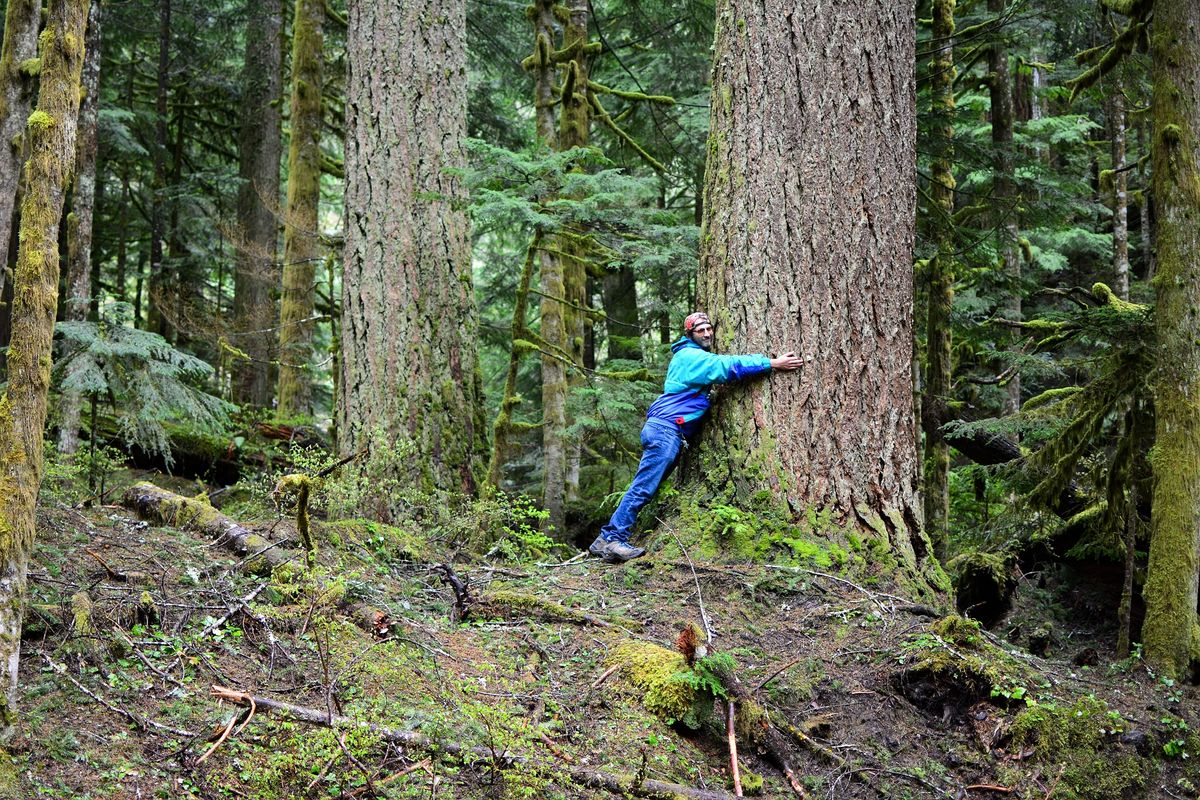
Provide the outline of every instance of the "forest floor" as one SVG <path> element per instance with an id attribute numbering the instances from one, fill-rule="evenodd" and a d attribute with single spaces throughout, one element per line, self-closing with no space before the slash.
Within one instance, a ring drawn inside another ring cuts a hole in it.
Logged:
<path id="1" fill-rule="evenodd" d="M 190 528 L 152 525 L 119 504 L 76 509 L 58 500 L 41 509 L 21 667 L 20 794 L 26 797 L 95 798 L 507 797 L 582 798 L 648 794 L 655 780 L 690 787 L 700 796 L 732 792 L 724 700 L 704 657 L 692 666 L 673 649 L 688 623 L 702 623 L 701 600 L 713 634 L 711 647 L 765 708 L 806 795 L 815 798 L 1039 798 L 1196 797 L 1200 783 L 1197 688 L 1157 679 L 1137 657 L 1113 663 L 1112 596 L 1046 575 L 1023 577 L 1015 610 L 990 632 L 824 570 L 799 566 L 690 564 L 685 554 L 665 548 L 622 566 L 569 554 L 546 562 L 469 560 L 424 549 L 412 532 L 365 522 L 314 523 L 320 557 L 316 569 L 253 574 L 254 563 Z M 760 719 L 738 719 L 739 773 L 748 790 L 761 775 L 763 797 L 798 796 L 763 749 Z M 214 696 L 213 684 L 312 710 L 314 719 Z M 280 549 L 296 550 L 294 522 L 267 516 L 251 526 Z M 471 605 L 460 615 L 443 563 L 467 584 Z M 187 495 L 201 490 L 195 483 L 151 475 L 162 486 Z M 322 727 L 332 713 L 368 723 Z"/>

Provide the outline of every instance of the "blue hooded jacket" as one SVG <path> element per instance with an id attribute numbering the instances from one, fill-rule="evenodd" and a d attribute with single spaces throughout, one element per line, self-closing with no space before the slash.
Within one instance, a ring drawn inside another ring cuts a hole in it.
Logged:
<path id="1" fill-rule="evenodd" d="M 769 359 L 763 355 L 717 355 L 706 351 L 690 339 L 685 336 L 672 345 L 672 357 L 665 379 L 664 391 L 648 409 L 647 418 L 651 421 L 665 422 L 677 428 L 683 436 L 688 437 L 695 433 L 703 416 L 709 408 L 708 392 L 712 385 L 747 378 L 771 370 Z"/>

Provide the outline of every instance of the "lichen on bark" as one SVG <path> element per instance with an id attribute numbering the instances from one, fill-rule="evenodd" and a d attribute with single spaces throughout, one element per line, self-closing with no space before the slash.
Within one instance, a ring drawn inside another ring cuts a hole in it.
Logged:
<path id="1" fill-rule="evenodd" d="M 1158 214 L 1155 324 L 1158 366 L 1154 383 L 1155 443 L 1150 455 L 1154 477 L 1150 550 L 1144 593 L 1147 611 L 1141 634 L 1147 659 L 1172 675 L 1183 674 L 1192 662 L 1200 662 L 1200 627 L 1197 623 L 1198 563 L 1200 556 L 1200 350 L 1195 343 L 1200 340 L 1200 164 L 1200 32 L 1200 7 L 1190 0 L 1160 0 L 1156 3 L 1152 44 L 1153 181 Z"/>
<path id="2" fill-rule="evenodd" d="M 18 257 L 14 277 L 13 326 L 8 360 L 9 380 L 0 402 L 0 662 L 6 666 L 3 699 L 0 703 L 0 742 L 8 743 L 18 718 L 15 703 L 21 620 L 28 564 L 34 540 L 34 512 L 43 469 L 43 430 L 46 418 L 52 339 L 59 278 L 58 227 L 62 213 L 64 190 L 73 165 L 83 52 L 82 45 L 88 0 L 52 0 L 46 32 L 41 37 L 42 73 L 37 112 L 54 124 L 28 126 L 30 156 L 26 169 L 27 187 L 22 204 Z"/>

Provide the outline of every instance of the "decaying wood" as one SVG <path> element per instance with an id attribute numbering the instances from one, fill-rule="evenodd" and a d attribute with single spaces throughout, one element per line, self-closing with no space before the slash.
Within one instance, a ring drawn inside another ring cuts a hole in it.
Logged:
<path id="1" fill-rule="evenodd" d="M 551 769 L 526 757 L 507 753 L 499 754 L 489 747 L 472 747 L 449 741 L 438 741 L 417 732 L 390 728 L 322 711 L 214 685 L 211 693 L 219 699 L 247 706 L 253 705 L 258 711 L 271 711 L 285 714 L 295 720 L 319 726 L 338 728 L 355 727 L 367 729 L 384 741 L 403 747 L 453 757 L 469 763 L 487 763 L 500 769 L 529 765 Z M 723 791 L 704 789 L 649 779 L 637 780 L 630 776 L 579 767 L 570 767 L 553 772 L 582 786 L 641 797 L 683 797 L 698 800 L 728 800 L 735 796 Z"/>
<path id="2" fill-rule="evenodd" d="M 141 518 L 198 532 L 220 543 L 227 549 L 243 557 L 242 570 L 251 574 L 269 574 L 274 568 L 297 560 L 298 554 L 266 539 L 203 502 L 176 494 L 148 483 L 138 483 L 128 489 L 122 497 L 122 505 L 132 510 Z M 342 609 L 357 626 L 375 636 L 386 636 L 394 623 L 386 612 L 363 603 L 353 603 Z"/>
<path id="3" fill-rule="evenodd" d="M 452 588 L 455 597 L 451 615 L 451 622 L 459 622 L 466 619 L 475 601 L 470 592 L 469 583 L 469 577 L 465 580 L 460 578 L 448 562 L 435 567 L 441 572 L 441 581 Z"/>
<path id="4" fill-rule="evenodd" d="M 732 670 L 722 665 L 720 659 L 712 659 L 708 663 L 714 673 L 721 681 L 730 697 L 752 713 L 752 718 L 761 721 L 756 744 L 760 746 L 785 776 L 794 793 L 801 798 L 806 797 L 803 787 L 795 770 L 792 766 L 784 736 L 771 723 L 767 710 L 760 705 L 751 691 Z"/>

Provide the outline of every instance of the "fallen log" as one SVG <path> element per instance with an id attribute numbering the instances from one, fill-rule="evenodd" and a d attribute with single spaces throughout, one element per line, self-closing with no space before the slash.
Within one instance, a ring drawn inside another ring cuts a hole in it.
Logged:
<path id="1" fill-rule="evenodd" d="M 159 524 L 166 524 L 197 532 L 221 544 L 227 549 L 243 558 L 239 565 L 242 571 L 250 575 L 269 576 L 276 567 L 294 562 L 303 563 L 302 555 L 282 547 L 280 542 L 272 542 L 225 515 L 204 501 L 182 496 L 143 481 L 130 487 L 123 496 L 121 502 L 123 506 L 132 510 L 140 517 Z M 350 603 L 341 608 L 358 627 L 377 637 L 386 636 L 394 623 L 386 612 L 364 603 Z"/>
<path id="2" fill-rule="evenodd" d="M 324 727 L 336 728 L 355 727 L 369 730 L 382 740 L 402 747 L 450 756 L 468 763 L 486 763 L 501 768 L 535 766 L 568 778 L 574 783 L 591 788 L 607 790 L 615 794 L 655 798 L 687 797 L 697 800 L 732 800 L 734 795 L 718 790 L 710 790 L 666 782 L 572 766 L 560 768 L 538 764 L 528 757 L 506 753 L 497 754 L 492 748 L 467 746 L 455 742 L 435 740 L 418 732 L 391 728 L 281 701 L 249 694 L 225 687 L 212 685 L 212 694 L 222 700 L 263 711 L 280 712 L 295 720 Z"/>

